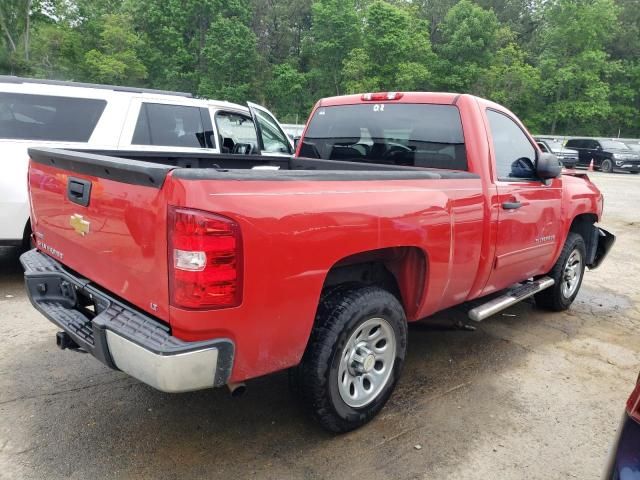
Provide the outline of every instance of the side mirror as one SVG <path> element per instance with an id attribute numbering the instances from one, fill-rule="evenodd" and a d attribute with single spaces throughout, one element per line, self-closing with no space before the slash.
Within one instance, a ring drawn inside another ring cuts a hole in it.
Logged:
<path id="1" fill-rule="evenodd" d="M 548 153 L 539 153 L 536 163 L 536 173 L 539 178 L 545 180 L 554 178 L 558 177 L 561 173 L 562 167 L 558 159 L 555 155 Z"/>

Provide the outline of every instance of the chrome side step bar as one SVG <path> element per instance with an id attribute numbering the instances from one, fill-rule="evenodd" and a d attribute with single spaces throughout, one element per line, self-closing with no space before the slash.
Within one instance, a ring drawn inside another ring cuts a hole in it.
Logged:
<path id="1" fill-rule="evenodd" d="M 555 281 L 549 277 L 542 277 L 540 279 L 522 284 L 508 291 L 503 295 L 493 299 L 484 304 L 470 310 L 468 313 L 469 318 L 474 321 L 479 322 L 533 295 L 554 285 Z"/>

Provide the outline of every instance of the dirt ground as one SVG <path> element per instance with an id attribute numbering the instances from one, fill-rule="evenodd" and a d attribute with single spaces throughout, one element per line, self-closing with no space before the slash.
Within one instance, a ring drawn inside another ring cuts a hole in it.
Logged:
<path id="1" fill-rule="evenodd" d="M 571 310 L 560 315 L 536 310 L 531 303 L 522 303 L 481 323 L 475 332 L 454 330 L 448 325 L 466 316 L 463 309 L 448 311 L 410 328 L 408 359 L 403 377 L 393 397 L 380 416 L 364 428 L 343 436 L 328 435 L 304 417 L 288 393 L 286 373 L 277 374 L 249 382 L 246 395 L 233 400 L 224 389 L 177 395 L 164 394 L 105 367 L 88 355 L 59 351 L 55 345 L 56 328 L 32 308 L 25 294 L 16 252 L 5 248 L 0 258 L 0 479 L 44 479 L 143 478 L 166 479 L 212 478 L 457 479 L 599 479 L 625 403 L 640 369 L 640 175 L 595 173 L 591 176 L 606 194 L 604 225 L 619 237 L 610 256 L 600 269 L 587 273 L 583 287 Z"/>

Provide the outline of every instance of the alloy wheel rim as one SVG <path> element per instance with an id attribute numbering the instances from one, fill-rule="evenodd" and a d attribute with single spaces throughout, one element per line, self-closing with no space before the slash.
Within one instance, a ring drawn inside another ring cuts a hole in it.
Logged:
<path id="1" fill-rule="evenodd" d="M 396 339 L 394 330 L 387 320 L 378 317 L 369 319 L 363 323 L 355 330 L 346 343 L 341 353 L 337 379 L 339 392 L 342 399 L 348 406 L 355 408 L 363 407 L 374 401 L 380 394 L 388 382 L 393 370 L 396 352 Z"/>
<path id="2" fill-rule="evenodd" d="M 582 267 L 583 261 L 581 253 L 577 249 L 572 251 L 565 263 L 561 279 L 561 287 L 562 293 L 565 298 L 569 298 L 576 292 L 581 280 L 583 269 Z"/>

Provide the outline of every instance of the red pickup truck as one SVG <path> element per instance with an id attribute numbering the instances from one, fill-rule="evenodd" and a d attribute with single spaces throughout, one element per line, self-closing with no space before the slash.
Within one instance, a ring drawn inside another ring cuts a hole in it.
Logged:
<path id="1" fill-rule="evenodd" d="M 585 175 L 562 170 L 555 156 L 542 153 L 519 120 L 504 107 L 470 95 L 395 92 L 333 97 L 317 102 L 294 156 L 220 155 L 214 159 L 148 152 L 144 158 L 116 151 L 99 154 L 65 150 L 30 149 L 29 180 L 35 248 L 21 257 L 30 298 L 34 306 L 61 329 L 56 338 L 60 347 L 85 350 L 110 367 L 119 369 L 160 390 L 178 392 L 227 385 L 234 389 L 248 379 L 290 368 L 292 382 L 312 416 L 330 431 L 346 431 L 364 424 L 382 409 L 399 378 L 407 348 L 407 322 L 419 321 L 442 309 L 477 299 L 468 316 L 477 321 L 534 294 L 537 305 L 553 310 L 567 309 L 578 293 L 585 269 L 599 266 L 615 237 L 598 227 L 604 197 Z M 276 134 L 269 117 L 254 118 L 260 145 Z"/>

